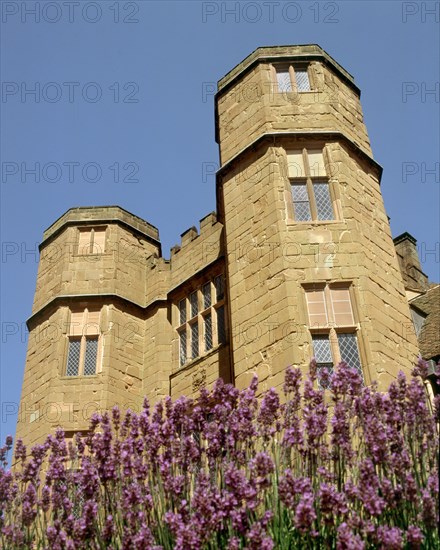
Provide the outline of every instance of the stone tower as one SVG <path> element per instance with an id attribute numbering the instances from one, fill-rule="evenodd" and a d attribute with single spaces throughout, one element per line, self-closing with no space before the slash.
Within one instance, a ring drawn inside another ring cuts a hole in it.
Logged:
<path id="1" fill-rule="evenodd" d="M 383 388 L 402 370 L 410 369 L 419 351 L 380 189 L 381 168 L 373 158 L 362 114 L 360 92 L 350 74 L 317 45 L 259 48 L 219 81 L 216 99 L 216 136 L 220 151 L 220 167 L 217 177 L 217 211 L 200 220 L 200 227 L 186 230 L 166 261 L 162 256 L 157 228 L 118 207 L 75 208 L 68 211 L 44 233 L 33 312 L 28 324 L 30 333 L 17 436 L 32 444 L 61 424 L 68 434 L 86 430 L 91 413 L 114 406 L 140 408 L 144 394 L 153 401 L 166 395 L 197 395 L 200 388 L 220 378 L 244 388 L 256 371 L 263 387 L 281 386 L 287 364 L 305 368 L 314 355 L 320 368 L 331 367 L 342 359 L 361 370 L 366 385 L 377 379 Z"/>
<path id="2" fill-rule="evenodd" d="M 399 368 L 410 368 L 417 353 L 416 341 L 380 189 L 381 167 L 374 161 L 363 117 L 359 91 L 351 75 L 317 45 L 258 48 L 220 81 L 217 96 L 217 136 L 220 149 L 221 167 L 218 174 L 219 219 L 224 225 L 225 250 L 231 326 L 240 328 L 232 341 L 232 357 L 236 385 L 245 386 L 253 369 L 271 385 L 280 386 L 286 364 L 305 365 L 313 354 L 321 365 L 337 363 L 341 358 L 361 369 L 367 385 L 376 379 L 383 388 L 395 377 Z"/>

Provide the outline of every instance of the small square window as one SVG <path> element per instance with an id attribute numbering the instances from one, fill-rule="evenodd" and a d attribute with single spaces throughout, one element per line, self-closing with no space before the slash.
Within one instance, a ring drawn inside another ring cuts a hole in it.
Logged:
<path id="1" fill-rule="evenodd" d="M 283 93 L 293 92 L 302 93 L 311 91 L 311 89 L 307 66 L 303 65 L 281 65 L 275 67 L 276 81 L 278 92 Z"/>

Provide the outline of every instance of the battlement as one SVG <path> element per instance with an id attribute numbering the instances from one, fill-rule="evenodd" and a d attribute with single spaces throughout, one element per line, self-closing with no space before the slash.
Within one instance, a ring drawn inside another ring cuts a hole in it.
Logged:
<path id="1" fill-rule="evenodd" d="M 171 257 L 175 256 L 178 253 L 185 247 L 197 238 L 206 236 L 211 233 L 211 229 L 217 222 L 217 213 L 213 211 L 204 217 L 199 221 L 199 230 L 194 226 L 190 227 L 181 234 L 181 241 L 180 245 L 176 244 L 170 249 L 170 253 Z"/>

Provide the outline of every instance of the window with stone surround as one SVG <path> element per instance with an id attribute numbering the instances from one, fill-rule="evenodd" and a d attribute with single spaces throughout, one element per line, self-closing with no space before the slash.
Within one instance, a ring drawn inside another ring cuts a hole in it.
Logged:
<path id="1" fill-rule="evenodd" d="M 79 234 L 78 241 L 78 254 L 81 255 L 103 254 L 105 250 L 106 227 L 102 227 L 82 228 L 78 230 Z"/>
<path id="2" fill-rule="evenodd" d="M 225 308 L 224 276 L 220 274 L 205 283 L 177 302 L 177 329 L 179 340 L 179 365 L 183 366 L 190 361 L 202 356 L 219 345 L 226 343 Z"/>
<path id="3" fill-rule="evenodd" d="M 314 221 L 329 221 L 335 219 L 335 211 L 329 181 L 323 149 L 309 149 L 304 148 L 300 149 L 287 151 L 287 163 L 288 177 L 290 182 L 292 195 L 294 220 L 299 222 Z"/>
<path id="4" fill-rule="evenodd" d="M 355 320 L 349 283 L 335 283 L 333 284 L 311 285 L 304 286 L 308 316 L 308 326 L 311 336 L 314 356 L 316 360 L 318 369 L 318 380 L 320 384 L 322 369 L 326 368 L 332 373 L 333 366 L 342 361 L 346 362 L 349 366 L 357 369 L 362 373 L 357 334 L 357 326 Z"/>
<path id="5" fill-rule="evenodd" d="M 71 312 L 68 335 L 68 346 L 65 372 L 65 376 L 71 377 L 84 376 L 93 376 L 99 371 L 98 367 L 100 359 L 100 330 L 99 326 L 100 318 L 100 311 L 86 309 L 79 312 Z"/>
<path id="6" fill-rule="evenodd" d="M 275 74 L 277 89 L 279 93 L 294 92 L 300 93 L 311 91 L 310 79 L 307 64 L 281 64 L 279 65 L 275 65 L 273 70 Z"/>

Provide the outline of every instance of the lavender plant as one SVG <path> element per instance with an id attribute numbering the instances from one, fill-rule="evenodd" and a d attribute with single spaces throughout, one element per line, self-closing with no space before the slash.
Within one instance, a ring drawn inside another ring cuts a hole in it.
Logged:
<path id="1" fill-rule="evenodd" d="M 128 410 L 122 418 L 119 409 L 92 417 L 90 431 L 67 444 L 61 429 L 29 452 L 19 440 L 15 447 L 15 466 L 12 471 L 6 468 L 6 455 L 12 448 L 12 438 L 8 437 L 0 455 L 0 542 L 4 549 L 132 549 L 141 550 L 240 549 L 257 550 L 309 548 L 348 550 L 364 549 L 439 548 L 438 519 L 438 435 L 435 415 L 431 412 L 422 379 L 426 374 L 426 365 L 421 359 L 409 382 L 402 372 L 385 394 L 364 385 L 358 371 L 341 363 L 325 384 L 329 390 L 317 390 L 315 363 L 304 382 L 299 369 L 287 368 L 282 399 L 273 388 L 259 397 L 256 379 L 242 392 L 218 379 L 212 391 L 202 390 L 199 399 L 181 398 L 173 402 L 168 397 L 156 405 L 152 413 L 146 400 L 140 415 Z M 440 403 L 436 401 L 437 422 Z"/>

